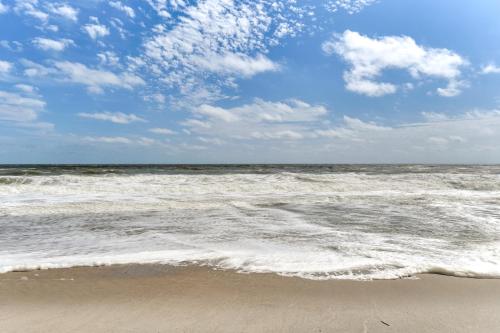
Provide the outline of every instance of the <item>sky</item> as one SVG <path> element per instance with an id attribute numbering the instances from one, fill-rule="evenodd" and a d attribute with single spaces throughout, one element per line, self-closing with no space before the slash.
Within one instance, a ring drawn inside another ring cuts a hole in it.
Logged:
<path id="1" fill-rule="evenodd" d="M 118 0 L 114 1 L 92 0 L 54 1 L 31 0 L 0 0 L 0 163 L 500 163 L 500 2 L 493 0 L 462 1 L 450 0 L 303 0 Z"/>

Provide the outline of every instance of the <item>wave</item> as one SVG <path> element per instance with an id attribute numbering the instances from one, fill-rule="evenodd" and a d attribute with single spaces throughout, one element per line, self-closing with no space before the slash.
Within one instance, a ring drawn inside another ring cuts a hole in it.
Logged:
<path id="1" fill-rule="evenodd" d="M 424 266 L 408 266 L 374 265 L 354 266 L 332 271 L 314 271 L 306 267 L 302 270 L 281 270 L 277 267 L 263 267 L 259 264 L 254 267 L 252 261 L 245 261 L 244 265 L 235 264 L 234 258 L 214 258 L 206 259 L 207 255 L 196 256 L 187 254 L 173 258 L 166 254 L 144 256 L 139 253 L 113 257 L 109 256 L 83 259 L 78 257 L 71 260 L 54 258 L 48 262 L 29 263 L 0 266 L 0 273 L 78 267 L 93 267 L 132 264 L 153 264 L 179 266 L 203 266 L 217 269 L 232 270 L 242 273 L 250 274 L 255 273 L 272 273 L 283 276 L 296 277 L 313 280 L 358 280 L 362 281 L 373 280 L 387 280 L 407 278 L 413 278 L 422 274 L 436 274 L 456 277 L 486 279 L 500 279 L 500 268 L 496 266 L 475 270 L 461 267 L 439 266 L 428 265 Z"/>
<path id="2" fill-rule="evenodd" d="M 84 186 L 88 184 L 100 184 L 111 188 L 130 185 L 145 188 L 152 185 L 174 186 L 181 185 L 193 186 L 216 185 L 219 190 L 231 190 L 256 185 L 260 185 L 262 189 L 268 189 L 276 184 L 280 186 L 276 190 L 284 189 L 299 190 L 317 190 L 337 192 L 360 191 L 380 191 L 403 190 L 409 193 L 413 193 L 421 191 L 444 190 L 500 191 L 500 175 L 494 174 L 444 174 L 440 173 L 426 174 L 405 174 L 377 175 L 350 173 L 324 173 L 320 174 L 304 173 L 292 173 L 288 172 L 268 174 L 249 174 L 243 173 L 187 175 L 183 174 L 123 174 L 119 172 L 111 173 L 105 170 L 101 171 L 90 170 L 82 171 L 78 174 L 46 175 L 41 174 L 33 176 L 24 173 L 19 175 L 0 176 L 0 185 L 26 185 L 31 184 L 35 186 L 80 184 Z"/>
<path id="3" fill-rule="evenodd" d="M 89 174 L 80 168 L 78 173 L 47 174 L 33 176 L 0 174 L 0 273 L 12 270 L 135 263 L 158 263 L 176 265 L 197 264 L 246 272 L 267 272 L 313 279 L 391 279 L 431 273 L 473 277 L 500 277 L 500 176 L 490 169 L 480 168 L 474 173 L 471 168 L 456 168 L 445 174 L 442 168 L 424 171 L 407 172 L 414 166 L 388 173 L 389 168 L 345 167 L 342 172 L 313 172 L 295 167 L 272 169 L 251 166 L 244 170 L 235 166 L 228 172 L 192 169 L 167 173 L 162 170 L 143 169 L 139 172 L 108 167 Z"/>

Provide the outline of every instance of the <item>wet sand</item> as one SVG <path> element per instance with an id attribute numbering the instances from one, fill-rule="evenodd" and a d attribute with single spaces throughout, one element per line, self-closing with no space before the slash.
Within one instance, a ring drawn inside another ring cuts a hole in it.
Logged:
<path id="1" fill-rule="evenodd" d="M 500 332 L 500 280 L 459 278 L 436 275 L 423 275 L 416 279 L 367 281 L 314 281 L 297 278 L 283 277 L 272 274 L 243 274 L 200 267 L 175 267 L 159 265 L 118 265 L 120 266 L 58 269 L 0 274 L 0 332 L 305 332 Z"/>

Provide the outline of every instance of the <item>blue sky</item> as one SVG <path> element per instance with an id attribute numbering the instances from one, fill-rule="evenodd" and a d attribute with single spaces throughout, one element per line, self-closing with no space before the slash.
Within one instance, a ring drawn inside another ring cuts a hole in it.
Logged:
<path id="1" fill-rule="evenodd" d="M 180 0 L 84 1 L 0 0 L 0 163 L 441 163 L 500 163 L 500 23 L 500 2 L 491 0 L 469 1 L 332 0 L 328 1 L 257 0 L 249 1 L 216 0 L 194 1 Z"/>

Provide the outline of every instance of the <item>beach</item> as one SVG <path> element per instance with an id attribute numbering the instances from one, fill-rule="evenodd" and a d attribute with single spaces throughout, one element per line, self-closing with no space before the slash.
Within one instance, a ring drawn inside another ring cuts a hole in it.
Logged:
<path id="1" fill-rule="evenodd" d="M 172 332 L 247 333 L 399 332 L 404 333 L 500 333 L 500 42 L 500 1 L 277 0 L 0 0 L 0 333 L 168 333 Z"/>
<path id="2" fill-rule="evenodd" d="M 351 332 L 498 332 L 500 326 L 500 166 L 420 165 L 165 165 L 57 166 L 7 166 L 0 169 L 0 332 Z"/>
<path id="3" fill-rule="evenodd" d="M 0 274 L 0 326 L 2 332 L 391 332 L 492 332 L 500 330 L 500 280 L 461 278 L 431 274 L 425 274 L 409 279 L 363 281 L 341 280 L 312 280 L 266 273 L 254 273 L 248 274 L 197 266 L 176 267 L 165 265 L 114 265 L 110 266 L 24 271 Z"/>

